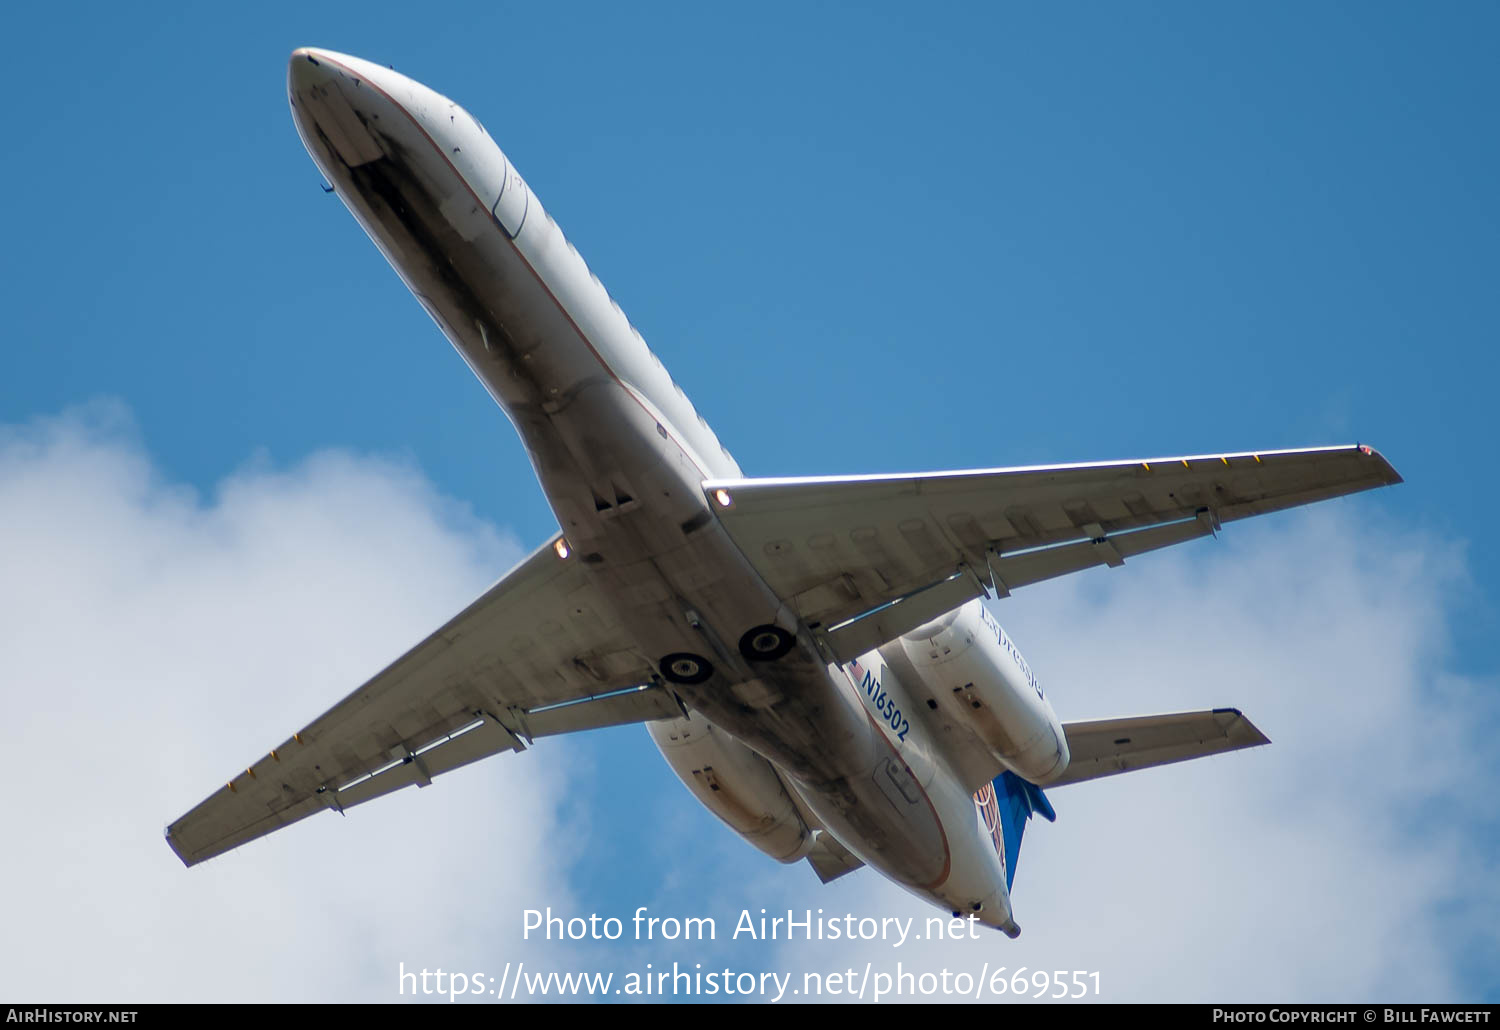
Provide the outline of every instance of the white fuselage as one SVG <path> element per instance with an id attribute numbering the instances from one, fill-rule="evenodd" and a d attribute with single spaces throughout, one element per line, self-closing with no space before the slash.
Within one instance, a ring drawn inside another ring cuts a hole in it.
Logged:
<path id="1" fill-rule="evenodd" d="M 674 768 L 702 798 L 720 785 L 693 781 L 713 754 L 727 777 L 732 765 L 759 807 L 739 822 L 714 809 L 761 848 L 788 862 L 805 856 L 821 832 L 830 833 L 858 858 L 937 905 L 1013 931 L 1003 863 L 976 813 L 972 792 L 1011 762 L 974 748 L 975 734 L 949 734 L 917 664 L 902 665 L 889 646 L 845 667 L 828 662 L 809 629 L 774 595 L 720 527 L 703 480 L 739 476 L 739 468 L 483 127 L 458 105 L 398 73 L 342 55 L 306 49 L 293 56 L 288 85 L 298 132 L 328 181 L 516 426 L 575 560 L 583 562 L 645 659 L 670 682 L 693 716 L 651 728 Z M 1016 710 L 1042 721 L 1016 745 L 1028 776 L 1068 762 L 1056 718 L 1038 690 Z M 752 657 L 760 645 L 776 658 Z"/>

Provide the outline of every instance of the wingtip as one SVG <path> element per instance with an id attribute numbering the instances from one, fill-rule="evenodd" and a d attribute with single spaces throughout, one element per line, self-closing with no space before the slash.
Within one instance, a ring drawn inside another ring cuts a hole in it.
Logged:
<path id="1" fill-rule="evenodd" d="M 183 864 L 185 868 L 190 868 L 199 861 L 191 857 L 182 850 L 169 825 L 164 829 L 164 836 L 168 845 Z"/>
<path id="2" fill-rule="evenodd" d="M 1212 710 L 1215 715 L 1227 715 L 1233 717 L 1227 724 L 1221 723 L 1230 739 L 1239 738 L 1236 749 L 1263 746 L 1272 742 L 1240 709 L 1231 707 L 1220 707 Z"/>
<path id="3" fill-rule="evenodd" d="M 1358 444 L 1357 447 L 1360 452 L 1378 462 L 1380 466 L 1381 476 L 1384 485 L 1396 485 L 1404 482 L 1404 478 L 1400 474 L 1382 453 L 1369 445 Z"/>

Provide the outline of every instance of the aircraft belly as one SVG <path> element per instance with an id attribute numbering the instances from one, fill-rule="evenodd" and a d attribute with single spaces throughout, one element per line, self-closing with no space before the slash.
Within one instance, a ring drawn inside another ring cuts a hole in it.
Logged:
<path id="1" fill-rule="evenodd" d="M 868 863 L 916 889 L 931 888 L 947 880 L 952 862 L 941 819 L 924 787 L 873 720 L 853 688 L 730 540 L 701 493 L 704 479 L 739 471 L 662 371 L 643 366 L 650 353 L 529 193 L 521 204 L 521 183 L 497 151 L 483 160 L 445 152 L 432 134 L 462 109 L 439 110 L 441 98 L 416 94 L 389 102 L 343 86 L 356 122 L 344 112 L 333 137 L 318 120 L 335 100 L 298 107 L 298 127 L 318 165 L 381 251 L 515 425 L 559 521 L 573 561 L 582 561 L 648 663 L 685 652 L 708 660 L 714 673 L 703 682 L 673 684 L 687 705 L 778 766 L 824 825 Z M 742 634 L 763 626 L 778 626 L 795 637 L 795 647 L 773 662 L 750 662 L 739 651 Z"/>
<path id="2" fill-rule="evenodd" d="M 389 155 L 353 168 L 339 164 L 326 170 L 374 241 L 490 393 L 513 418 L 528 410 L 558 409 L 579 388 L 592 380 L 608 379 L 608 372 L 577 337 L 558 307 L 512 245 L 497 233 L 474 233 L 465 225 L 456 226 L 445 210 L 454 195 L 424 181 L 431 177 L 398 139 L 382 138 Z"/>
<path id="3" fill-rule="evenodd" d="M 931 885 L 947 876 L 948 857 L 941 823 L 919 790 L 909 799 L 896 782 L 903 775 L 847 685 L 836 683 L 809 638 L 770 669 L 749 668 L 734 648 L 743 631 L 775 621 L 783 607 L 708 513 L 698 484 L 709 474 L 678 441 L 661 433 L 653 413 L 586 352 L 567 354 L 565 345 L 545 347 L 542 340 L 565 341 L 570 334 L 546 318 L 546 306 L 502 254 L 461 236 L 393 159 L 382 158 L 348 171 L 369 213 L 366 226 L 419 299 L 513 421 L 570 546 L 588 567 L 648 662 L 678 652 L 702 653 L 719 671 L 707 684 L 675 687 L 688 705 L 785 770 L 822 821 L 841 841 L 858 841 L 864 861 L 913 886 Z M 452 254 L 452 261 L 435 260 L 434 252 Z"/>
<path id="4" fill-rule="evenodd" d="M 661 438 L 650 429 L 626 431 L 638 417 L 617 390 L 590 387 L 552 420 L 558 436 L 577 448 L 575 461 L 596 482 L 611 467 L 642 494 L 628 510 L 598 513 L 589 535 L 576 545 L 603 598 L 611 599 L 615 614 L 648 661 L 683 653 L 701 656 L 713 667 L 713 675 L 701 683 L 673 683 L 672 687 L 692 711 L 776 765 L 826 827 L 845 843 L 859 842 L 858 854 L 869 864 L 914 887 L 931 887 L 947 879 L 950 862 L 942 822 L 926 792 L 931 767 L 888 742 L 843 671 L 827 663 L 810 637 L 759 577 L 716 519 L 695 519 L 703 496 L 651 444 Z M 747 661 L 738 644 L 747 629 L 778 624 L 796 637 L 796 645 L 774 662 Z M 549 497 L 567 490 L 568 483 L 545 481 Z M 612 428 L 607 439 L 598 436 L 600 426 Z"/>

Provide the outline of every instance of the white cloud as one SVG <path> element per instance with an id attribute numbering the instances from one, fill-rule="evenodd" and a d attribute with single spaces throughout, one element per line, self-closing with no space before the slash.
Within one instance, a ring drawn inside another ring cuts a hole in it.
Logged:
<path id="1" fill-rule="evenodd" d="M 404 465 L 336 452 L 319 453 L 285 471 L 258 463 L 227 479 L 209 500 L 161 479 L 139 447 L 120 408 L 100 405 L 0 434 L 0 680 L 7 703 L 7 846 L 0 861 L 7 932 L 0 936 L 0 992 L 15 999 L 392 998 L 398 960 L 455 968 L 490 943 L 493 917 L 541 894 L 566 905 L 568 888 L 550 855 L 567 780 L 559 748 L 455 772 L 429 790 L 404 792 L 342 820 L 324 815 L 192 870 L 184 870 L 161 837 L 164 825 L 435 627 L 519 558 L 520 547 L 438 496 L 418 473 Z"/>
<path id="2" fill-rule="evenodd" d="M 1493 733 L 1500 721 L 1494 686 L 1455 674 L 1444 628 L 1465 575 L 1462 549 L 1380 523 L 1378 506 L 1362 500 L 1226 529 L 1224 538 L 1021 592 L 994 610 L 1023 647 L 1065 719 L 1222 705 L 1239 706 L 1276 741 L 1266 748 L 1053 792 L 1060 821 L 1030 827 L 1016 880 L 1020 941 L 989 933 L 969 945 L 747 944 L 724 939 L 740 907 L 913 916 L 921 926 L 933 911 L 866 870 L 823 889 L 805 868 L 779 868 L 730 836 L 670 780 L 638 727 L 597 746 L 549 740 L 525 755 L 485 762 L 340 818 L 322 816 L 187 871 L 161 840 L 162 826 L 441 622 L 520 556 L 518 544 L 443 498 L 408 465 L 329 451 L 285 469 L 254 461 L 205 498 L 160 476 L 119 408 L 98 406 L 0 433 L 0 678 L 10 729 L 5 812 L 10 833 L 0 866 L 7 932 L 0 936 L 0 994 L 45 1000 L 394 999 L 397 963 L 494 973 L 515 959 L 539 969 L 663 969 L 674 960 L 715 968 L 835 971 L 853 966 L 918 971 L 1015 967 L 1100 971 L 1104 999 L 1474 998 L 1497 963 Z M 541 903 L 562 913 L 720 915 L 720 939 L 710 946 L 524 944 L 517 929 L 521 909 Z M 619 786 L 643 768 L 656 772 L 655 791 Z"/>

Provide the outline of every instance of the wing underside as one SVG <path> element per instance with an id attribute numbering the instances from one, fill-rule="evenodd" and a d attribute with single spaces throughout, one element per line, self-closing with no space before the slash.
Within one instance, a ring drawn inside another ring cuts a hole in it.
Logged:
<path id="1" fill-rule="evenodd" d="M 238 773 L 210 797 L 167 828 L 167 841 L 185 864 L 192 865 L 325 809 L 341 811 L 410 785 L 427 786 L 434 777 L 496 753 L 522 750 L 536 737 L 683 714 L 677 696 L 656 683 L 649 663 L 622 635 L 575 560 L 564 559 L 550 542 L 513 570 L 455 618 L 313 722 Z"/>
<path id="2" fill-rule="evenodd" d="M 706 481 L 704 488 L 731 538 L 777 594 L 824 639 L 836 660 L 848 660 L 990 590 L 1002 597 L 1017 588 L 1095 566 L 1118 566 L 1140 554 L 1215 533 L 1223 523 L 1400 482 L 1400 476 L 1377 451 L 1356 446 L 907 475 Z"/>

